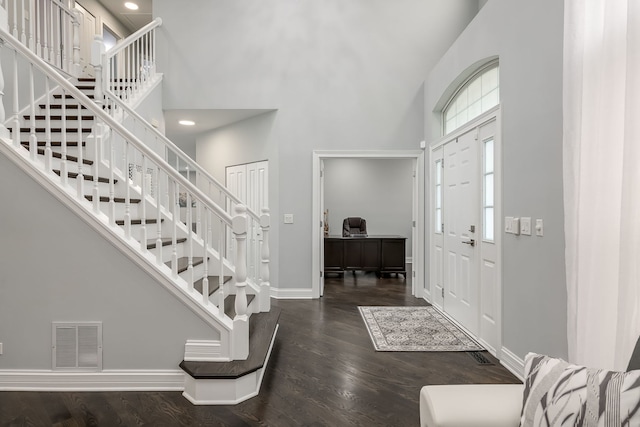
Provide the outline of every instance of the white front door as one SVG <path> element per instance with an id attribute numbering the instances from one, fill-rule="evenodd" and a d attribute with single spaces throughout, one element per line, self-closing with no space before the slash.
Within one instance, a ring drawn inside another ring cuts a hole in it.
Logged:
<path id="1" fill-rule="evenodd" d="M 444 277 L 443 273 L 444 263 L 444 241 L 443 228 L 444 224 L 443 215 L 443 174 L 444 170 L 443 151 L 443 147 L 439 145 L 436 149 L 432 150 L 430 164 L 430 172 L 431 192 L 430 203 L 432 207 L 430 228 L 431 232 L 430 240 L 431 244 L 430 253 L 430 271 L 431 293 L 431 303 L 442 310 L 444 309 Z"/>
<path id="2" fill-rule="evenodd" d="M 443 253 L 444 293 L 443 304 L 445 311 L 472 333 L 478 334 L 478 247 L 478 208 L 479 204 L 478 177 L 478 164 L 476 130 L 474 129 L 445 144 L 443 148 L 444 171 L 443 178 Z"/>

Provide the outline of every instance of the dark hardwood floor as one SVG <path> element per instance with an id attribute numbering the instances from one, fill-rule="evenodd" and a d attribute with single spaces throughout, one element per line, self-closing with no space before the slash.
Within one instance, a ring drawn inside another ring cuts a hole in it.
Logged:
<path id="1" fill-rule="evenodd" d="M 273 300 L 273 305 L 282 308 L 280 327 L 259 396 L 234 406 L 193 406 L 177 392 L 0 392 L 0 426 L 257 426 L 417 426 L 419 421 L 419 389 L 426 384 L 481 383 L 516 383 L 517 379 L 497 363 L 493 365 L 480 365 L 467 353 L 375 352 L 357 308 L 358 305 L 427 305 L 424 301 L 412 297 L 410 279 L 392 277 L 377 279 L 375 274 L 358 272 L 354 277 L 350 272 L 343 277 L 327 277 L 324 297 L 319 300 Z"/>

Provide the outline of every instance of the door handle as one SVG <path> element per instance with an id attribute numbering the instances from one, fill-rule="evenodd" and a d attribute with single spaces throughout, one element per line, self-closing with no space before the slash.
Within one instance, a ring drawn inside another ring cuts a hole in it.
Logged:
<path id="1" fill-rule="evenodd" d="M 473 247 L 475 246 L 475 240 L 473 239 L 468 240 L 470 241 L 462 241 L 462 243 L 467 244 Z"/>

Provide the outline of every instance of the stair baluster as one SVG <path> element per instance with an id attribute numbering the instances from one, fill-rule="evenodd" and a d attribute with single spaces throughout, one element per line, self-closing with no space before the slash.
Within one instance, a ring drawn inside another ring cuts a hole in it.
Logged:
<path id="1" fill-rule="evenodd" d="M 14 142 L 14 146 L 17 148 L 21 146 L 20 124 L 19 117 L 19 96 L 13 96 L 13 111 L 12 130 L 12 134 Z M 15 94 L 19 93 L 18 74 L 18 60 L 17 51 L 14 51 L 13 72 L 13 93 Z"/>
<path id="2" fill-rule="evenodd" d="M 203 249 L 204 271 L 203 275 L 202 288 L 203 302 L 205 305 L 209 305 L 209 283 L 208 276 L 209 272 L 208 267 L 208 237 L 207 233 L 202 234 L 203 240 Z M 204 218 L 205 228 L 209 219 L 208 211 L 205 207 Z M 202 205 L 201 203 L 198 203 L 198 212 L 200 212 Z M 219 276 L 223 276 L 223 272 L 219 272 Z"/>
<path id="3" fill-rule="evenodd" d="M 261 257 L 260 278 L 260 311 L 269 311 L 270 307 L 270 271 L 269 267 L 270 259 L 269 241 L 270 221 L 270 210 L 267 208 L 261 208 L 260 226 L 262 231 Z"/>
<path id="4" fill-rule="evenodd" d="M 115 214 L 116 207 L 115 200 L 115 150 L 114 144 L 115 140 L 115 135 L 111 135 L 109 139 L 109 149 L 108 153 L 109 157 L 109 217 L 111 225 L 115 224 L 116 219 Z M 145 249 L 146 247 L 146 240 L 145 242 Z"/>
<path id="5" fill-rule="evenodd" d="M 61 154 L 60 171 L 60 175 L 63 186 L 66 186 L 68 183 L 68 174 L 67 151 L 67 136 L 66 127 L 62 125 L 61 132 Z M 61 105 L 61 114 L 64 119 L 66 112 L 66 90 L 62 88 Z M 80 111 L 80 105 L 79 108 Z"/>
<path id="6" fill-rule="evenodd" d="M 129 155 L 130 145 L 128 140 L 124 140 L 124 165 L 123 172 L 125 175 L 125 179 L 127 184 L 125 188 L 125 218 L 124 216 L 125 237 L 129 240 L 131 237 L 131 196 L 130 192 L 133 182 L 131 178 L 132 176 L 132 172 L 129 160 Z"/>
<path id="7" fill-rule="evenodd" d="M 92 191 L 93 209 L 96 214 L 100 214 L 100 198 L 98 182 L 99 172 L 102 154 L 101 141 L 102 143 L 102 137 L 98 135 L 100 125 L 96 123 L 93 128 L 93 132 L 88 139 L 92 146 L 94 163 L 93 164 L 93 187 Z"/>
<path id="8" fill-rule="evenodd" d="M 161 223 L 162 219 L 161 206 L 161 185 L 160 168 L 155 168 L 156 177 L 155 180 L 155 195 L 157 212 L 156 213 L 156 228 L 157 232 L 156 245 L 156 256 L 157 264 L 160 265 L 162 264 L 162 252 L 163 248 L 162 241 L 162 230 Z"/>
<path id="9" fill-rule="evenodd" d="M 35 21 L 36 29 L 36 53 L 37 55 L 42 57 L 41 31 L 41 13 L 40 8 L 41 3 L 40 1 L 36 1 L 36 17 Z"/>
<path id="10" fill-rule="evenodd" d="M 4 125 L 6 118 L 6 114 L 4 106 L 4 92 L 5 88 L 4 71 L 3 67 L 0 64 L 0 137 L 7 139 L 9 139 L 10 135 L 8 130 Z M 0 40 L 0 51 L 4 46 L 4 41 Z"/>
<path id="11" fill-rule="evenodd" d="M 45 168 L 47 172 L 52 172 L 52 159 L 51 136 L 51 120 L 50 83 L 50 79 L 47 75 L 45 82 L 46 99 L 45 110 Z"/>
<path id="12" fill-rule="evenodd" d="M 35 106 L 34 73 L 33 64 L 29 64 L 29 87 L 30 111 L 31 115 L 30 120 L 29 148 L 32 161 L 34 161 L 37 157 L 37 140 L 36 133 L 35 110 Z"/>
<path id="13" fill-rule="evenodd" d="M 73 42 L 72 65 L 71 69 L 74 76 L 80 76 L 81 72 L 80 59 L 80 22 L 81 14 L 79 10 L 75 9 L 73 11 Z"/>
<path id="14" fill-rule="evenodd" d="M 147 197 L 146 174 L 146 163 L 147 157 L 141 152 L 142 158 L 141 166 L 142 168 L 140 176 L 141 198 L 141 217 L 140 240 L 141 248 L 142 252 L 147 252 L 147 246 L 146 241 L 147 241 L 146 218 L 146 201 Z"/>
<path id="15" fill-rule="evenodd" d="M 177 242 L 177 227 L 179 208 L 179 202 L 178 198 L 179 190 L 179 184 L 174 180 L 170 178 L 170 181 L 172 189 L 172 228 L 173 232 L 172 237 L 172 259 L 171 263 L 172 273 L 172 277 L 177 280 L 178 274 L 178 265 Z"/>
<path id="16" fill-rule="evenodd" d="M 220 273 L 218 276 L 218 306 L 221 313 L 224 313 L 224 303 L 225 297 L 224 282 L 223 277 L 224 267 L 223 258 L 222 254 L 223 254 L 224 243 L 223 236 L 225 236 L 227 231 L 226 225 L 220 218 L 219 223 L 218 248 L 219 260 L 219 269 Z"/>
<path id="17" fill-rule="evenodd" d="M 84 157 L 83 152 L 84 151 L 82 145 L 84 140 L 82 130 L 82 113 L 79 105 L 78 107 L 77 122 L 78 145 L 77 154 L 78 175 L 77 184 L 77 194 L 79 199 L 82 199 L 84 196 L 84 186 L 83 165 L 83 161 Z M 63 116 L 63 127 L 66 127 L 66 117 Z"/>
<path id="18" fill-rule="evenodd" d="M 192 201 L 191 193 L 187 191 L 186 196 L 186 207 L 187 215 L 186 217 L 188 233 L 188 259 L 187 280 L 189 292 L 193 290 L 193 286 L 195 279 L 194 273 L 193 258 L 193 238 L 194 238 L 192 225 L 193 221 L 193 210 L 191 205 Z M 206 262 L 206 256 L 203 261 Z"/>

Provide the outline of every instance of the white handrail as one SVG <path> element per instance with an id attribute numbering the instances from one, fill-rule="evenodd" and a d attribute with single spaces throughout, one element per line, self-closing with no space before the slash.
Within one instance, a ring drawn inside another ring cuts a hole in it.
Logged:
<path id="1" fill-rule="evenodd" d="M 107 113 L 71 83 L 65 79 L 61 77 L 57 71 L 26 47 L 18 40 L 2 28 L 0 28 L 0 37 L 9 45 L 24 56 L 38 68 L 46 74 L 55 77 L 56 82 L 64 91 L 80 101 L 82 105 L 92 112 L 97 117 L 122 136 L 138 150 L 157 164 L 167 166 L 165 172 L 178 183 L 203 202 L 214 212 L 228 225 L 232 225 L 232 217 L 225 210 L 221 208 L 214 202 L 203 192 L 174 169 L 167 164 L 165 160 L 153 151 L 137 137 Z"/>
<path id="2" fill-rule="evenodd" d="M 106 53 L 107 58 L 111 58 L 124 49 L 132 44 L 142 35 L 162 25 L 162 20 L 159 16 L 151 22 L 130 35 L 124 39 L 121 40 L 113 47 Z"/>
<path id="3" fill-rule="evenodd" d="M 228 198 L 235 204 L 244 204 L 245 202 L 231 192 L 221 183 L 207 171 L 190 157 L 157 129 L 149 125 L 147 121 L 126 103 L 109 91 L 108 95 L 109 99 L 107 104 L 112 103 L 117 104 L 117 107 L 122 109 L 128 115 L 134 118 L 144 126 L 144 130 L 152 133 L 154 137 L 158 138 L 166 147 L 182 161 L 199 173 L 211 183 Z M 256 221 L 260 221 L 260 216 L 253 210 L 246 206 L 248 215 Z"/>

